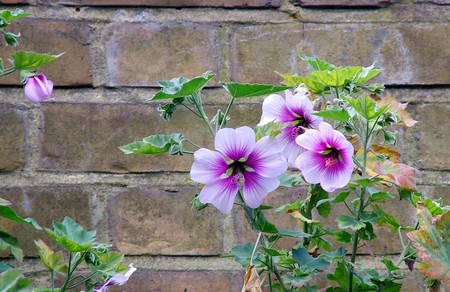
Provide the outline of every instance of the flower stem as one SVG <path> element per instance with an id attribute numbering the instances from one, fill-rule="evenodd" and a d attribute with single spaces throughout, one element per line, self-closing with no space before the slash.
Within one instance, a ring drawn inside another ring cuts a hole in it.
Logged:
<path id="1" fill-rule="evenodd" d="M 51 274 L 51 291 L 53 292 L 54 290 L 55 283 L 54 280 L 54 272 L 52 269 Z"/>
<path id="2" fill-rule="evenodd" d="M 234 101 L 234 97 L 232 97 L 228 105 L 224 114 L 224 116 L 222 120 L 219 128 L 221 129 L 226 125 L 226 121 L 227 117 L 229 114 L 231 108 Z"/>
<path id="3" fill-rule="evenodd" d="M 9 67 L 11 68 L 4 69 L 4 70 L 0 72 L 0 77 L 3 76 L 13 73 L 16 69 L 16 67 Z"/>
<path id="4" fill-rule="evenodd" d="M 200 117 L 207 127 L 211 134 L 214 140 L 215 134 L 215 132 L 211 125 L 207 116 L 205 112 L 204 111 L 201 100 L 201 96 L 200 93 L 194 93 L 192 96 L 191 101 L 197 109 L 200 116 Z"/>

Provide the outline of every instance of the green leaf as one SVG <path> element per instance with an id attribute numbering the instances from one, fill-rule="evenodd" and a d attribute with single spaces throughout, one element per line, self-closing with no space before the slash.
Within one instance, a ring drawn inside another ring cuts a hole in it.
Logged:
<path id="1" fill-rule="evenodd" d="M 331 263 L 322 258 L 315 258 L 311 256 L 305 248 L 301 247 L 300 248 L 292 250 L 292 256 L 296 262 L 303 266 L 307 267 L 313 270 L 324 270 L 328 268 L 330 264 Z"/>
<path id="2" fill-rule="evenodd" d="M 320 255 L 319 257 L 324 259 L 330 262 L 336 259 L 342 258 L 345 257 L 347 251 L 343 247 L 339 247 L 338 249 L 332 252 L 327 252 Z"/>
<path id="3" fill-rule="evenodd" d="M 394 196 L 388 193 L 384 192 L 375 192 L 373 193 L 369 193 L 369 195 L 368 200 L 371 202 L 375 202 L 384 203 L 386 199 L 390 199 L 395 197 Z"/>
<path id="4" fill-rule="evenodd" d="M 161 91 L 157 92 L 150 100 L 157 100 L 179 98 L 189 96 L 200 91 L 215 75 L 212 72 L 208 71 L 199 76 L 192 79 L 188 79 L 184 77 L 179 77 L 166 81 L 159 81 L 158 84 L 162 87 Z"/>
<path id="5" fill-rule="evenodd" d="M 350 272 L 347 265 L 346 265 L 344 261 L 340 261 L 342 262 L 339 262 L 333 274 L 328 274 L 327 277 L 329 280 L 334 281 L 339 284 L 340 287 L 344 289 L 344 291 L 349 291 L 350 284 L 349 282 Z M 354 280 L 351 287 L 355 288 L 358 284 L 356 280 Z"/>
<path id="6" fill-rule="evenodd" d="M 354 230 L 358 230 L 365 227 L 365 224 L 361 221 L 349 216 L 345 215 L 341 215 L 336 218 L 336 222 L 337 222 L 340 229 L 343 229 L 350 228 Z"/>
<path id="7" fill-rule="evenodd" d="M 21 248 L 19 246 L 18 238 L 2 230 L 0 230 L 0 251 L 5 251 L 10 249 L 11 253 L 17 261 L 22 262 L 23 258 L 23 252 Z"/>
<path id="8" fill-rule="evenodd" d="M 355 79 L 355 83 L 362 85 L 363 84 L 380 74 L 383 71 L 379 69 L 374 69 L 374 65 L 372 65 L 368 67 L 363 67 L 360 73 Z"/>
<path id="9" fill-rule="evenodd" d="M 319 81 L 326 86 L 331 87 L 342 87 L 349 83 L 352 80 L 362 71 L 362 67 L 338 67 L 330 70 L 315 71 L 309 74 L 308 73 L 308 77 Z"/>
<path id="10" fill-rule="evenodd" d="M 344 230 L 338 230 L 340 231 L 336 231 L 333 235 L 333 239 L 338 242 L 345 243 L 351 243 L 352 241 L 352 235 L 346 231 Z"/>
<path id="11" fill-rule="evenodd" d="M 19 35 L 16 35 L 12 33 L 8 32 L 4 33 L 5 40 L 9 46 L 14 47 L 18 46 L 19 42 L 18 39 Z"/>
<path id="12" fill-rule="evenodd" d="M 96 231 L 87 231 L 71 218 L 65 217 L 63 222 L 53 221 L 52 226 L 53 224 L 54 231 L 47 228 L 46 229 L 47 234 L 57 243 L 62 247 L 72 252 L 78 252 L 85 251 L 91 248 L 95 242 L 96 238 Z"/>
<path id="13" fill-rule="evenodd" d="M 287 237 L 302 238 L 308 238 L 312 236 L 313 235 L 304 232 L 300 230 L 294 230 L 283 228 L 284 229 L 279 229 L 278 234 L 283 237 Z"/>
<path id="14" fill-rule="evenodd" d="M 66 274 L 68 270 L 68 268 L 64 263 L 64 261 L 61 253 L 56 253 L 47 246 L 42 240 L 37 240 L 39 241 L 34 241 L 39 253 L 41 260 L 46 267 L 51 271 L 55 271 L 61 274 Z"/>
<path id="15" fill-rule="evenodd" d="M 301 54 L 303 55 L 299 55 L 300 59 L 304 61 L 315 71 L 332 70 L 336 68 L 336 66 L 325 61 L 316 57 L 312 57 L 308 56 Z"/>
<path id="16" fill-rule="evenodd" d="M 163 118 L 164 120 L 169 121 L 172 119 L 173 115 L 176 111 L 178 106 L 182 104 L 184 104 L 183 103 L 185 99 L 184 97 L 180 97 L 178 98 L 174 98 L 171 103 L 166 104 L 162 106 L 158 106 L 158 111 Z"/>
<path id="17" fill-rule="evenodd" d="M 361 96 L 358 98 L 354 98 L 348 97 L 350 98 L 343 97 L 360 115 L 368 120 L 373 120 L 387 112 L 389 110 L 390 106 L 389 104 L 381 107 L 379 108 L 376 107 L 376 103 L 368 96 L 364 95 L 365 96 Z"/>
<path id="18" fill-rule="evenodd" d="M 269 222 L 260 210 L 256 209 L 256 223 L 258 227 L 259 231 L 269 233 L 278 233 L 278 230 L 275 225 Z"/>
<path id="19" fill-rule="evenodd" d="M 57 55 L 41 54 L 32 52 L 22 51 L 16 51 L 12 56 L 14 62 L 14 66 L 19 70 L 33 70 L 41 66 L 45 65 L 54 61 L 63 54 Z"/>
<path id="20" fill-rule="evenodd" d="M 4 71 L 4 67 L 3 60 L 4 59 L 0 58 L 0 73 Z"/>
<path id="21" fill-rule="evenodd" d="M 237 262 L 243 266 L 243 267 L 247 267 L 250 263 L 250 259 L 255 245 L 251 243 L 247 243 L 242 245 L 236 246 L 231 249 L 231 253 L 234 257 L 236 262 Z"/>
<path id="22" fill-rule="evenodd" d="M 90 266 L 92 271 L 101 271 L 104 273 L 108 273 L 106 274 L 111 275 L 115 274 L 116 269 L 121 265 L 124 258 L 124 255 L 120 253 L 114 252 L 107 252 L 109 253 L 104 253 L 98 254 L 98 265 L 94 266 L 92 265 Z"/>
<path id="23" fill-rule="evenodd" d="M 0 205 L 0 216 L 16 222 L 32 225 L 35 229 L 42 230 L 42 226 L 41 228 L 34 219 L 30 218 L 23 218 L 17 215 L 13 209 L 8 206 L 2 205 Z"/>
<path id="24" fill-rule="evenodd" d="M 270 122 L 266 124 L 261 126 L 257 126 L 255 130 L 256 130 L 256 139 L 258 140 L 266 136 L 274 137 L 281 133 L 281 132 L 284 127 L 284 125 L 280 123 L 276 123 Z"/>
<path id="25" fill-rule="evenodd" d="M 384 263 L 387 268 L 389 272 L 395 271 L 401 269 L 393 263 L 392 260 L 385 258 L 384 258 L 380 261 L 383 263 Z"/>
<path id="26" fill-rule="evenodd" d="M 361 186 L 362 187 L 367 187 L 372 185 L 383 180 L 382 178 L 377 177 L 373 177 L 371 178 L 367 178 L 355 180 L 355 182 Z"/>
<path id="27" fill-rule="evenodd" d="M 308 79 L 307 77 L 299 76 L 297 74 L 283 73 L 276 73 L 281 76 L 284 80 L 282 83 L 283 84 L 290 87 L 297 87 L 302 84 L 303 84 L 311 91 L 316 94 L 321 94 L 325 92 L 327 88 L 320 82 L 312 78 L 308 75 Z"/>
<path id="28" fill-rule="evenodd" d="M 223 86 L 229 93 L 232 97 L 237 98 L 241 98 L 254 97 L 271 94 L 289 89 L 291 87 L 285 86 L 279 86 L 267 84 L 255 84 L 233 83 L 228 83 Z"/>
<path id="29" fill-rule="evenodd" d="M 289 175 L 285 173 L 279 177 L 280 181 L 280 187 L 286 187 L 290 188 L 291 187 L 295 187 L 299 185 L 303 182 L 299 175 L 297 174 L 293 174 Z"/>
<path id="30" fill-rule="evenodd" d="M 21 271 L 18 269 L 10 269 L 0 274 L 0 291 L 5 292 L 23 292 L 30 291 L 30 290 L 29 286 L 34 282 L 30 279 L 24 278 Z"/>
<path id="31" fill-rule="evenodd" d="M 166 135 L 152 135 L 145 138 L 141 141 L 136 141 L 118 148 L 126 154 L 161 154 L 168 153 L 172 155 L 181 154 L 182 152 L 182 142 L 184 138 L 183 134 L 177 133 Z"/>
<path id="32" fill-rule="evenodd" d="M 342 109 L 338 110 L 332 109 L 334 110 L 327 110 L 313 113 L 314 115 L 322 117 L 327 119 L 340 121 L 344 121 L 344 122 L 348 121 L 350 117 L 346 110 Z"/>
<path id="33" fill-rule="evenodd" d="M 0 262 L 0 273 L 2 273 L 10 269 L 12 269 L 15 267 L 9 264 L 4 262 Z"/>
<path id="34" fill-rule="evenodd" d="M 397 233 L 398 230 L 401 226 L 395 217 L 385 212 L 380 206 L 376 205 L 372 205 L 373 210 L 380 216 L 377 220 L 377 223 L 381 226 L 385 226 L 389 227 L 392 231 L 392 232 Z"/>
<path id="35" fill-rule="evenodd" d="M 31 15 L 32 14 L 26 13 L 20 9 L 15 9 L 14 11 L 6 10 L 0 10 L 0 19 L 1 19 L 0 23 L 0 27 L 4 27 L 11 23 L 11 22 L 19 19 L 24 18 Z"/>

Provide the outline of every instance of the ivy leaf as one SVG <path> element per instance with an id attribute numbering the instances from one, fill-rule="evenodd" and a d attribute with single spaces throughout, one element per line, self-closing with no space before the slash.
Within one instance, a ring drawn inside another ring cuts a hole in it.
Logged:
<path id="1" fill-rule="evenodd" d="M 16 51 L 12 56 L 14 62 L 14 66 L 19 70 L 33 70 L 41 66 L 45 65 L 54 61 L 62 55 L 62 54 L 57 55 L 41 54 L 33 52 L 21 51 Z"/>
<path id="2" fill-rule="evenodd" d="M 292 256 L 296 262 L 303 266 L 307 267 L 313 270 L 323 270 L 329 267 L 330 264 L 331 263 L 323 258 L 316 258 L 312 257 L 304 247 L 300 247 L 300 248 L 292 250 Z"/>
<path id="3" fill-rule="evenodd" d="M 342 109 L 338 110 L 337 109 L 333 109 L 331 110 L 327 110 L 313 113 L 314 115 L 322 117 L 328 119 L 332 120 L 343 121 L 345 122 L 349 120 L 351 118 L 350 117 L 346 110 Z"/>
<path id="4" fill-rule="evenodd" d="M 384 263 L 387 268 L 389 272 L 395 271 L 401 269 L 393 263 L 392 260 L 385 258 L 384 258 L 380 261 L 383 263 Z"/>
<path id="5" fill-rule="evenodd" d="M 332 252 L 327 252 L 320 255 L 319 257 L 324 259 L 330 262 L 336 259 L 339 259 L 345 257 L 347 251 L 343 247 L 339 247 L 338 249 Z"/>
<path id="6" fill-rule="evenodd" d="M 114 252 L 109 252 L 107 253 L 102 253 L 97 255 L 98 264 L 96 266 L 92 265 L 90 265 L 90 267 L 93 272 L 96 271 L 100 271 L 109 275 L 109 276 L 113 276 L 121 265 L 124 258 L 124 255 L 120 253 Z"/>
<path id="7" fill-rule="evenodd" d="M 297 174 L 293 174 L 289 175 L 285 173 L 279 177 L 280 181 L 280 187 L 295 187 L 299 185 L 303 182 L 299 175 Z"/>
<path id="8" fill-rule="evenodd" d="M 383 71 L 379 69 L 374 69 L 374 65 L 372 65 L 368 67 L 363 67 L 361 71 L 354 81 L 356 83 L 361 85 L 380 74 Z"/>
<path id="9" fill-rule="evenodd" d="M 445 288 L 450 289 L 450 249 L 448 244 L 450 237 L 450 211 L 440 216 L 433 217 L 429 210 L 423 205 L 423 204 L 418 203 L 417 215 L 421 230 L 413 231 L 407 233 L 408 238 L 410 239 L 419 256 L 422 260 L 418 268 L 418 269 L 422 274 L 431 279 L 436 279 L 442 281 Z"/>
<path id="10" fill-rule="evenodd" d="M 315 94 L 320 94 L 324 93 L 327 89 L 321 82 L 308 75 L 308 77 L 298 76 L 297 74 L 285 73 L 276 73 L 284 79 L 282 83 L 283 84 L 287 86 L 296 88 L 297 87 L 302 84 L 304 84 L 309 90 Z"/>
<path id="11" fill-rule="evenodd" d="M 385 226 L 389 227 L 392 231 L 393 233 L 397 233 L 398 230 L 401 226 L 395 217 L 385 212 L 380 206 L 376 205 L 372 205 L 373 210 L 379 215 L 379 219 L 378 217 L 377 222 L 380 226 Z"/>
<path id="12" fill-rule="evenodd" d="M 352 241 L 352 235 L 346 231 L 344 230 L 339 230 L 333 233 L 333 239 L 338 242 L 345 243 L 351 243 Z"/>
<path id="13" fill-rule="evenodd" d="M 231 255 L 234 257 L 235 261 L 242 265 L 244 267 L 248 266 L 250 263 L 250 259 L 252 255 L 255 245 L 251 243 L 250 243 L 245 244 L 236 246 L 231 249 Z"/>
<path id="14" fill-rule="evenodd" d="M 47 228 L 45 229 L 48 235 L 57 243 L 62 247 L 72 252 L 79 252 L 89 250 L 95 242 L 96 238 L 96 231 L 87 231 L 71 218 L 65 217 L 62 222 L 55 221 L 54 220 L 52 224 L 54 229 L 53 231 Z"/>
<path id="15" fill-rule="evenodd" d="M 300 230 L 294 230 L 283 228 L 284 229 L 279 229 L 278 234 L 283 237 L 303 238 L 308 238 L 312 236 L 313 235 L 304 232 Z"/>
<path id="16" fill-rule="evenodd" d="M 20 9 L 15 9 L 14 11 L 6 10 L 0 10 L 0 27 L 4 27 L 8 26 L 11 22 L 16 20 L 30 16 L 32 14 L 26 13 Z"/>
<path id="17" fill-rule="evenodd" d="M 345 215 L 341 215 L 336 218 L 336 222 L 337 222 L 340 229 L 343 229 L 350 228 L 354 230 L 358 230 L 365 227 L 365 226 L 364 222 L 361 221 L 349 216 Z"/>
<path id="18" fill-rule="evenodd" d="M 379 117 L 385 113 L 389 110 L 390 106 L 389 104 L 382 106 L 378 108 L 373 100 L 368 96 L 364 95 L 357 98 L 351 98 L 343 97 L 361 116 L 368 120 L 373 120 Z"/>
<path id="19" fill-rule="evenodd" d="M 279 86 L 267 84 L 255 84 L 233 83 L 228 83 L 223 86 L 229 93 L 232 97 L 237 98 L 241 98 L 254 97 L 271 94 L 289 89 L 291 87 L 285 86 Z"/>
<path id="20" fill-rule="evenodd" d="M 350 272 L 347 265 L 346 265 L 344 261 L 340 261 L 342 262 L 339 262 L 333 274 L 328 274 L 327 277 L 329 280 L 334 281 L 339 284 L 340 287 L 345 291 L 349 291 L 350 284 L 349 282 Z M 358 284 L 357 278 L 354 278 L 354 280 L 351 287 L 355 288 Z"/>
<path id="21" fill-rule="evenodd" d="M 336 66 L 325 61 L 316 57 L 312 57 L 308 56 L 301 54 L 303 55 L 299 55 L 300 59 L 304 61 L 315 71 L 332 70 L 336 68 Z"/>
<path id="22" fill-rule="evenodd" d="M 14 257 L 17 261 L 22 262 L 23 258 L 23 252 L 21 248 L 19 247 L 19 243 L 18 238 L 2 230 L 0 230 L 0 251 L 4 251 L 9 249 Z"/>
<path id="23" fill-rule="evenodd" d="M 13 209 L 8 206 L 6 206 L 2 204 L 0 204 L 0 216 L 16 222 L 32 225 L 35 228 L 39 230 L 43 230 L 42 229 L 34 219 L 30 218 L 23 218 L 17 215 Z"/>
<path id="24" fill-rule="evenodd" d="M 34 241 L 39 253 L 41 260 L 47 268 L 51 271 L 55 271 L 61 274 L 66 274 L 68 269 L 68 268 L 64 263 L 63 259 L 62 254 L 58 253 L 56 253 L 41 240 L 39 239 L 38 241 Z"/>
<path id="25" fill-rule="evenodd" d="M 362 67 L 338 67 L 331 70 L 314 71 L 307 76 L 319 81 L 324 85 L 330 87 L 343 87 L 356 77 L 362 71 Z"/>
<path id="26" fill-rule="evenodd" d="M 407 103 L 402 103 L 398 102 L 395 98 L 391 97 L 384 97 L 379 100 L 375 103 L 379 106 L 377 107 L 382 107 L 388 105 L 390 105 L 389 112 L 399 117 L 399 122 L 397 123 L 404 125 L 408 127 L 412 127 L 413 126 L 417 123 L 405 109 L 406 109 Z"/>
<path id="27" fill-rule="evenodd" d="M 179 98 L 189 96 L 201 90 L 215 75 L 211 72 L 207 71 L 200 76 L 190 79 L 184 77 L 180 77 L 174 78 L 170 80 L 164 81 L 159 81 L 158 84 L 162 87 L 161 91 L 157 92 L 150 100 L 157 100 Z"/>
<path id="28" fill-rule="evenodd" d="M 119 147 L 120 150 L 126 154 L 159 154 L 168 153 L 172 155 L 181 154 L 182 152 L 182 142 L 184 138 L 183 134 L 179 133 L 172 133 L 174 134 L 164 135 L 163 134 L 157 135 L 152 135 L 145 138 L 141 141 L 135 141 L 129 144 Z"/>
<path id="29" fill-rule="evenodd" d="M 0 274 L 0 291 L 9 292 L 23 292 L 30 291 L 30 287 L 29 287 L 32 283 L 34 281 L 30 280 L 32 279 L 24 278 L 22 273 L 23 272 L 18 269 L 10 269 Z"/>

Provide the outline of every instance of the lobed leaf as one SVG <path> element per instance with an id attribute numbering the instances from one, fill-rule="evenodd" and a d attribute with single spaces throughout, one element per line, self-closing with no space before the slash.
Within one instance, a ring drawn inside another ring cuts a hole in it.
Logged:
<path id="1" fill-rule="evenodd" d="M 304 61 L 315 71 L 332 70 L 336 68 L 336 66 L 321 59 L 320 58 L 307 56 L 302 54 L 303 55 L 299 55 L 300 59 Z"/>
<path id="2" fill-rule="evenodd" d="M 323 258 L 316 258 L 312 257 L 304 247 L 300 247 L 300 248 L 292 250 L 292 256 L 296 262 L 303 266 L 307 267 L 313 270 L 323 270 L 329 267 L 330 264 L 331 263 Z"/>
<path id="3" fill-rule="evenodd" d="M 68 268 L 64 263 L 64 261 L 61 253 L 56 253 L 41 240 L 39 239 L 38 241 L 34 241 L 36 246 L 38 249 L 39 255 L 44 265 L 51 271 L 55 271 L 61 274 L 66 274 L 68 270 Z"/>
<path id="4" fill-rule="evenodd" d="M 72 252 L 79 252 L 84 251 L 90 249 L 95 242 L 96 238 L 96 231 L 87 231 L 71 218 L 65 217 L 62 222 L 55 221 L 54 220 L 52 224 L 54 229 L 53 231 L 47 228 L 46 229 L 47 234 L 57 243 L 62 247 Z"/>
<path id="5" fill-rule="evenodd" d="M 343 229 L 350 228 L 353 230 L 358 230 L 365 227 L 365 226 L 364 222 L 361 221 L 354 218 L 350 216 L 345 215 L 341 215 L 336 218 L 336 222 L 338 223 L 339 228 Z"/>
<path id="6" fill-rule="evenodd" d="M 7 292 L 24 292 L 29 291 L 31 290 L 29 286 L 34 282 L 30 279 L 26 278 L 24 278 L 22 273 L 23 272 L 18 269 L 10 269 L 0 274 L 0 291 Z"/>
<path id="7" fill-rule="evenodd" d="M 179 98 L 189 96 L 201 90 L 215 75 L 212 72 L 208 71 L 199 76 L 192 79 L 188 79 L 184 77 L 180 77 L 174 78 L 170 80 L 164 81 L 159 81 L 158 84 L 162 87 L 161 91 L 157 92 L 150 100 L 157 100 Z"/>
<path id="8" fill-rule="evenodd" d="M 231 82 L 233 83 L 228 83 L 223 86 L 230 94 L 233 98 L 240 98 L 255 97 L 275 93 L 286 90 L 292 88 L 287 86 L 281 86 L 266 84 L 253 84 L 235 83 Z"/>
<path id="9" fill-rule="evenodd" d="M 12 56 L 14 62 L 14 66 L 15 66 L 17 70 L 33 70 L 39 67 L 47 64 L 52 62 L 61 56 L 63 54 L 57 55 L 41 54 L 39 53 L 23 51 L 16 51 Z"/>
<path id="10" fill-rule="evenodd" d="M 172 155 L 180 154 L 182 147 L 182 142 L 184 138 L 183 134 L 179 133 L 172 133 L 174 134 L 163 135 L 165 134 L 156 135 L 152 135 L 145 138 L 141 141 L 136 141 L 118 148 L 126 154 L 147 154 L 151 155 L 168 153 Z"/>

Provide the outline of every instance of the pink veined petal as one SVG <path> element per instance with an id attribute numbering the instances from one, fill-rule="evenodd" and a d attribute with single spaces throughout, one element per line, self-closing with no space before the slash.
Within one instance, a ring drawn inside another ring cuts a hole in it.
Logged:
<path id="1" fill-rule="evenodd" d="M 247 157 L 252 151 L 255 144 L 255 140 L 256 136 L 254 131 L 249 127 L 245 126 L 235 129 L 225 128 L 218 131 L 215 138 L 215 149 L 219 151 L 224 155 L 232 160 L 237 161 L 242 158 Z"/>
<path id="2" fill-rule="evenodd" d="M 108 286 L 119 285 L 123 285 L 128 281 L 130 277 L 137 269 L 131 264 L 130 263 L 128 271 L 124 274 L 117 274 L 112 277 L 106 282 L 102 285 L 101 286 L 97 286 L 94 288 L 94 292 L 105 292 Z"/>
<path id="3" fill-rule="evenodd" d="M 208 149 L 202 148 L 194 152 L 194 161 L 192 165 L 190 175 L 192 180 L 205 184 L 210 183 L 214 181 L 220 179 L 221 174 L 225 173 L 228 168 L 228 166 L 222 154 L 216 151 L 212 151 Z"/>
<path id="4" fill-rule="evenodd" d="M 245 180 L 243 188 L 243 195 L 245 202 L 248 206 L 252 208 L 256 208 L 260 206 L 264 200 L 268 193 L 274 190 L 278 187 L 280 183 L 279 179 L 275 177 L 269 178 L 263 177 L 254 172 L 245 172 L 244 177 L 245 175 Z"/>
<path id="5" fill-rule="evenodd" d="M 275 138 L 269 137 L 264 137 L 256 142 L 253 152 L 249 155 L 247 161 L 244 163 L 249 166 L 259 175 L 265 177 L 277 177 L 282 174 L 287 170 L 287 164 L 285 160 L 282 155 L 281 148 L 279 144 Z"/>
<path id="6" fill-rule="evenodd" d="M 322 165 L 324 165 L 324 161 L 325 157 L 318 153 L 310 151 L 306 151 L 299 155 L 295 162 L 296 167 L 301 171 L 305 179 L 308 183 L 315 184 L 319 183 L 321 181 L 323 174 L 323 169 Z"/>
<path id="7" fill-rule="evenodd" d="M 306 95 L 301 93 L 297 93 L 293 95 L 290 93 L 286 95 L 286 105 L 290 112 L 292 112 L 298 116 L 300 116 L 305 119 L 308 120 L 308 118 L 311 114 L 313 110 L 313 106 L 312 103 Z"/>
<path id="8" fill-rule="evenodd" d="M 29 100 L 35 103 L 39 103 L 48 98 L 51 94 L 53 89 L 53 85 L 52 81 L 46 79 L 45 75 L 41 74 L 35 76 L 29 77 L 25 86 L 25 93 Z"/>
<path id="9" fill-rule="evenodd" d="M 276 137 L 282 146 L 283 150 L 283 154 L 287 161 L 290 166 L 295 166 L 295 161 L 298 156 L 306 150 L 296 143 L 296 138 L 298 135 L 297 127 L 291 125 L 284 128 L 280 134 Z"/>
<path id="10" fill-rule="evenodd" d="M 204 204 L 208 203 L 212 204 L 223 213 L 229 213 L 232 209 L 235 198 L 238 191 L 238 187 L 237 184 L 232 182 L 232 177 L 230 177 L 204 186 L 199 195 L 199 201 Z"/>
<path id="11" fill-rule="evenodd" d="M 349 169 L 345 167 L 341 168 L 342 166 L 340 167 L 336 167 L 337 169 L 332 170 L 330 169 L 324 172 L 323 175 L 321 182 L 320 181 L 321 186 L 324 190 L 328 192 L 332 192 L 338 188 L 341 188 L 347 185 L 351 178 L 353 168 Z"/>
<path id="12" fill-rule="evenodd" d="M 345 148 L 348 144 L 349 143 L 345 137 L 342 133 L 333 129 L 331 125 L 325 122 L 321 122 L 319 126 L 319 130 L 321 134 L 324 138 L 327 143 L 327 144 L 336 149 L 341 149 Z"/>
<path id="13" fill-rule="evenodd" d="M 303 134 L 298 136 L 296 139 L 296 143 L 307 150 L 318 152 L 323 152 L 321 151 L 326 150 L 326 141 L 319 131 L 318 131 L 314 129 L 307 129 Z"/>
<path id="14" fill-rule="evenodd" d="M 262 110 L 262 114 L 260 122 L 259 121 L 258 126 L 264 125 L 270 122 L 280 122 L 280 118 L 282 118 L 287 112 L 286 103 L 285 105 L 285 100 L 281 95 L 275 94 L 271 94 L 263 100 Z"/>

